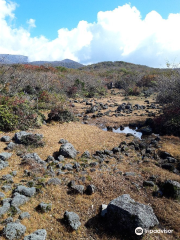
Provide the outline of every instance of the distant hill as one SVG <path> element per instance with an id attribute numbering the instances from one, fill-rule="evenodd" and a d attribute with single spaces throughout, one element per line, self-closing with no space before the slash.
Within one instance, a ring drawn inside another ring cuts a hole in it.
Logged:
<path id="1" fill-rule="evenodd" d="M 54 67 L 62 66 L 63 67 L 76 69 L 84 66 L 84 65 L 69 59 L 64 59 L 66 60 L 58 61 L 37 61 L 29 62 L 28 64 L 34 65 L 38 65 L 38 66 L 42 65 L 46 65 Z"/>
<path id="2" fill-rule="evenodd" d="M 104 61 L 106 62 L 102 62 L 94 64 L 89 65 L 79 68 L 80 70 L 91 71 L 99 72 L 112 71 L 122 71 L 126 69 L 127 70 L 142 72 L 152 69 L 155 69 L 144 65 L 140 65 L 126 62 L 122 61 L 113 61 L 115 62 L 109 61 Z"/>
<path id="3" fill-rule="evenodd" d="M 35 61 L 29 62 L 28 58 L 27 56 L 19 55 L 4 54 L 0 54 L 0 63 L 3 64 L 25 64 L 38 65 L 38 66 L 42 65 L 46 65 L 54 67 L 60 66 L 68 68 L 72 68 L 76 69 L 84 66 L 84 65 L 69 59 L 67 59 L 60 61 Z"/>
<path id="4" fill-rule="evenodd" d="M 27 56 L 19 55 L 4 54 L 0 54 L 0 63 L 7 64 L 15 64 L 22 63 L 26 63 L 28 62 L 28 58 Z"/>

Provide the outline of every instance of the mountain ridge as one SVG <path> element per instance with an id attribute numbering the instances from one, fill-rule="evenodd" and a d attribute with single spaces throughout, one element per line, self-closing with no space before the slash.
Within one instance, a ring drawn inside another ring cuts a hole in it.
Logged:
<path id="1" fill-rule="evenodd" d="M 65 59 L 60 61 L 29 61 L 27 56 L 21 55 L 4 54 L 0 54 L 0 63 L 3 64 L 23 64 L 38 65 L 38 66 L 42 65 L 46 65 L 54 67 L 56 67 L 60 66 L 68 68 L 72 68 L 76 69 L 84 66 L 84 65 L 75 61 L 69 59 Z"/>

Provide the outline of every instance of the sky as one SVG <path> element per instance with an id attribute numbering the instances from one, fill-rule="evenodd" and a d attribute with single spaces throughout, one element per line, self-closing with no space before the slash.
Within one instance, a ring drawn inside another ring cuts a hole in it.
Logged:
<path id="1" fill-rule="evenodd" d="M 0 54 L 18 54 L 28 56 L 30 61 L 36 61 L 40 60 L 55 61 L 66 59 L 70 59 L 85 64 L 90 64 L 105 61 L 123 61 L 160 68 L 165 67 L 167 62 L 175 64 L 180 62 L 180 0 L 131 0 L 130 2 L 125 0 L 62 0 L 37 0 L 0 0 Z"/>

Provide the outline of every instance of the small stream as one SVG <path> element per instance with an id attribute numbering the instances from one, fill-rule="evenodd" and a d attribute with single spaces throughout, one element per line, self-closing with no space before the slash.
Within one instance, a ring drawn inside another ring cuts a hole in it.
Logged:
<path id="1" fill-rule="evenodd" d="M 137 129 L 138 128 L 134 129 L 132 129 L 127 126 L 126 128 L 125 126 L 123 130 L 122 130 L 119 128 L 115 129 L 114 127 L 112 131 L 116 133 L 126 133 L 124 134 L 130 133 L 139 138 L 140 140 L 142 136 L 142 132 L 138 132 L 136 131 Z M 107 131 L 107 128 L 103 128 L 102 130 Z"/>

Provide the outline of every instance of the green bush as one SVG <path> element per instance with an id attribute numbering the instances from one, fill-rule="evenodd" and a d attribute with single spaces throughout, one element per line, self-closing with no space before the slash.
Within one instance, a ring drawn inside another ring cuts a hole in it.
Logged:
<path id="1" fill-rule="evenodd" d="M 5 131 L 11 131 L 16 129 L 25 130 L 26 130 L 31 127 L 39 127 L 45 119 L 44 115 L 39 112 L 39 111 L 35 110 L 34 111 L 30 105 L 30 102 L 26 101 L 24 98 L 16 96 L 14 97 L 8 97 L 0 96 L 0 130 Z"/>
<path id="2" fill-rule="evenodd" d="M 5 105 L 1 105 L 0 108 L 0 129 L 6 131 L 11 131 L 15 129 L 17 125 L 18 121 L 18 116 L 14 115 L 13 110 L 13 109 Z"/>

